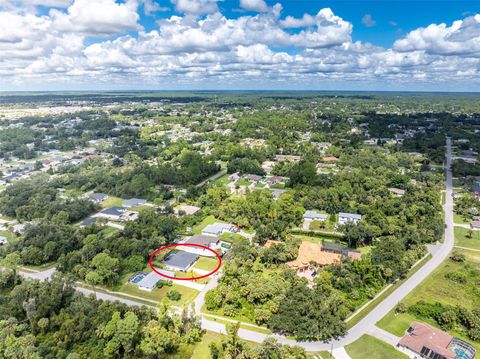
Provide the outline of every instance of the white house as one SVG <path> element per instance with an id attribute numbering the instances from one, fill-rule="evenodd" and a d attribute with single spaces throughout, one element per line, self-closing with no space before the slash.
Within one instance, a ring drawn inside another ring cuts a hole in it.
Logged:
<path id="1" fill-rule="evenodd" d="M 160 280 L 169 281 L 173 281 L 170 279 L 162 276 L 157 273 L 153 271 L 149 273 L 137 283 L 139 289 L 147 291 L 152 291 Z M 159 270 L 157 269 L 159 272 L 168 276 L 175 277 L 175 273 L 170 271 L 163 270 Z"/>
<path id="2" fill-rule="evenodd" d="M 360 221 L 362 216 L 358 214 L 348 213 L 344 213 L 340 212 L 339 214 L 338 225 L 343 225 L 349 223 L 356 224 Z"/>
<path id="3" fill-rule="evenodd" d="M 237 232 L 237 228 L 233 224 L 219 223 L 218 222 L 213 224 L 208 225 L 202 230 L 202 234 L 205 235 L 214 236 L 218 236 L 225 232 L 233 233 Z"/>
<path id="4" fill-rule="evenodd" d="M 188 238 L 180 243 L 189 244 L 198 244 L 209 248 L 214 250 L 220 247 L 220 238 L 215 236 L 207 235 L 195 235 Z M 178 246 L 177 249 L 196 254 L 203 256 L 214 257 L 215 254 L 208 250 L 200 247 L 192 246 Z"/>
<path id="5" fill-rule="evenodd" d="M 310 224 L 314 221 L 326 221 L 329 215 L 320 213 L 314 210 L 307 210 L 303 216 L 304 220 L 303 225 L 303 229 L 309 230 L 308 229 L 310 228 Z"/>
<path id="6" fill-rule="evenodd" d="M 4 245 L 4 244 L 8 243 L 8 239 L 6 237 L 2 236 L 0 236 L 0 245 Z"/>

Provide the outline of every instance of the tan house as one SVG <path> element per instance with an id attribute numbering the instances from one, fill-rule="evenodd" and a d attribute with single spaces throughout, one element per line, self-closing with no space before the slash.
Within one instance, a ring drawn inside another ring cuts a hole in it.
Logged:
<path id="1" fill-rule="evenodd" d="M 322 246 L 319 244 L 306 241 L 303 241 L 299 248 L 298 255 L 296 259 L 287 263 L 290 268 L 295 270 L 298 272 L 303 272 L 307 270 L 312 266 L 322 266 L 329 265 L 341 262 L 342 255 L 336 253 L 326 252 L 322 250 Z"/>

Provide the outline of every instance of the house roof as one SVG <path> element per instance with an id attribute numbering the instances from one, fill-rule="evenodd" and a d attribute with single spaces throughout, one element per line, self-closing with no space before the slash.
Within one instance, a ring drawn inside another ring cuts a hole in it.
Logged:
<path id="1" fill-rule="evenodd" d="M 113 206 L 115 207 L 111 207 L 103 209 L 100 213 L 107 215 L 118 216 L 122 215 L 126 210 L 126 208 L 118 206 Z"/>
<path id="2" fill-rule="evenodd" d="M 325 156 L 327 157 L 323 157 L 323 161 L 327 162 L 336 161 L 338 160 L 338 158 L 334 156 Z"/>
<path id="3" fill-rule="evenodd" d="M 88 226 L 88 225 L 96 223 L 96 221 L 99 219 L 96 217 L 87 217 L 89 218 L 85 218 L 80 224 L 80 226 Z"/>
<path id="4" fill-rule="evenodd" d="M 311 262 L 321 266 L 326 265 L 330 265 L 341 261 L 341 254 L 333 253 L 322 251 L 321 244 L 304 241 L 300 245 L 297 258 L 293 261 L 288 262 L 287 264 L 290 268 L 295 269 L 300 269 L 308 267 Z"/>
<path id="5" fill-rule="evenodd" d="M 149 289 L 153 289 L 158 282 L 158 281 L 163 280 L 171 281 L 171 279 L 164 277 L 163 277 L 157 273 L 152 271 L 139 281 L 137 285 L 140 287 Z M 163 274 L 173 277 L 175 276 L 175 273 L 171 271 L 161 270 L 162 269 L 157 269 L 157 271 Z"/>
<path id="6" fill-rule="evenodd" d="M 326 220 L 328 215 L 320 213 L 314 210 L 307 210 L 303 216 L 304 219 L 311 219 Z"/>
<path id="7" fill-rule="evenodd" d="M 216 222 L 218 223 L 211 224 L 206 226 L 202 231 L 202 233 L 219 234 L 220 234 L 224 231 L 229 231 L 231 230 L 233 226 L 232 224 L 220 223 Z"/>
<path id="8" fill-rule="evenodd" d="M 360 220 L 362 216 L 359 214 L 348 213 L 340 212 L 339 215 L 339 217 L 352 219 L 356 219 Z"/>
<path id="9" fill-rule="evenodd" d="M 176 213 L 180 212 L 178 211 L 182 211 L 184 212 L 188 215 L 192 215 L 199 211 L 201 208 L 195 206 L 187 205 L 179 205 L 175 210 Z"/>
<path id="10" fill-rule="evenodd" d="M 391 187 L 393 188 L 388 188 L 389 191 L 397 195 L 402 196 L 405 194 L 405 190 L 399 189 L 400 188 L 395 188 Z"/>
<path id="11" fill-rule="evenodd" d="M 186 270 L 200 257 L 196 254 L 191 253 L 187 252 L 179 251 L 178 252 L 174 252 L 170 254 L 165 258 L 164 263 L 168 266 L 177 268 L 181 270 Z"/>
<path id="12" fill-rule="evenodd" d="M 108 196 L 107 194 L 99 193 L 93 193 L 89 195 L 89 197 L 90 199 L 98 201 L 102 201 L 108 198 Z"/>
<path id="13" fill-rule="evenodd" d="M 123 201 L 123 206 L 128 207 L 139 206 L 145 204 L 147 201 L 143 199 L 135 198 L 131 198 L 133 199 L 128 199 Z"/>
<path id="14" fill-rule="evenodd" d="M 452 350 L 448 349 L 448 346 L 454 337 L 439 329 L 430 326 L 424 323 L 413 322 L 410 327 L 405 336 L 399 341 L 399 345 L 404 346 L 417 353 L 420 353 L 424 347 L 425 347 L 437 353 L 442 355 L 448 359 L 455 359 L 456 355 Z"/>
<path id="15" fill-rule="evenodd" d="M 208 246 L 213 243 L 218 243 L 220 240 L 220 238 L 214 236 L 200 235 L 194 235 L 183 242 L 183 243 L 194 244 L 198 244 Z"/>

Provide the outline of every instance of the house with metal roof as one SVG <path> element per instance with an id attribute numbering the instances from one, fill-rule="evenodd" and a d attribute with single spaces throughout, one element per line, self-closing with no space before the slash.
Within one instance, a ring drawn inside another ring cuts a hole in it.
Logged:
<path id="1" fill-rule="evenodd" d="M 94 224 L 98 221 L 98 217 L 87 217 L 89 218 L 85 218 L 80 224 L 80 227 L 84 227 L 89 225 Z"/>
<path id="2" fill-rule="evenodd" d="M 101 217 L 106 218 L 112 220 L 121 220 L 122 215 L 124 215 L 127 210 L 125 207 L 115 206 L 113 207 L 106 208 L 101 211 L 94 216 L 99 217 Z"/>
<path id="3" fill-rule="evenodd" d="M 128 199 L 123 201 L 122 205 L 125 207 L 134 207 L 143 205 L 147 203 L 147 201 L 143 199 L 133 198 L 132 199 Z"/>
<path id="4" fill-rule="evenodd" d="M 4 245 L 4 244 L 8 243 L 8 239 L 6 237 L 2 236 L 0 236 L 0 245 Z"/>
<path id="5" fill-rule="evenodd" d="M 303 229 L 307 230 L 310 228 L 310 224 L 314 221 L 323 221 L 323 222 L 327 220 L 328 216 L 327 214 L 320 213 L 314 210 L 307 210 L 304 214 L 303 216 L 304 220 L 303 225 Z"/>
<path id="6" fill-rule="evenodd" d="M 161 280 L 168 281 L 172 281 L 172 279 L 164 277 L 153 271 L 149 273 L 138 282 L 137 285 L 139 289 L 147 291 L 151 291 L 155 288 L 157 283 Z M 157 268 L 158 272 L 159 272 L 168 276 L 172 277 L 176 276 L 174 272 L 158 269 Z"/>
<path id="7" fill-rule="evenodd" d="M 219 237 L 208 235 L 195 235 L 188 238 L 180 243 L 189 244 L 196 244 L 204 246 L 209 248 L 215 250 L 220 247 L 221 241 Z M 191 253 L 197 254 L 203 256 L 213 257 L 216 255 L 209 250 L 204 248 L 193 246 L 179 246 L 178 249 Z"/>
<path id="8" fill-rule="evenodd" d="M 199 255 L 183 251 L 173 251 L 164 259 L 163 263 L 167 269 L 175 271 L 180 271 L 185 272 L 199 259 Z"/>
<path id="9" fill-rule="evenodd" d="M 204 235 L 217 236 L 221 235 L 223 233 L 228 232 L 233 233 L 238 232 L 236 228 L 233 224 L 221 223 L 218 222 L 213 224 L 208 225 L 202 230 L 202 234 Z"/>
<path id="10" fill-rule="evenodd" d="M 350 223 L 353 224 L 358 224 L 362 217 L 360 214 L 348 213 L 346 213 L 340 212 L 338 216 L 338 225 L 342 225 Z"/>
<path id="11" fill-rule="evenodd" d="M 93 193 L 88 196 L 88 197 L 90 200 L 96 203 L 101 203 L 107 199 L 108 197 L 108 195 L 107 194 L 99 193 Z"/>

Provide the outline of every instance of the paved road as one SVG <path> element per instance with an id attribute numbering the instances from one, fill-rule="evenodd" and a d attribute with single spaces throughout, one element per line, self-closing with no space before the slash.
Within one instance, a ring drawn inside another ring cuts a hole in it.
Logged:
<path id="1" fill-rule="evenodd" d="M 294 345 L 298 345 L 304 348 L 308 351 L 318 351 L 334 349 L 341 348 L 353 342 L 374 328 L 375 324 L 389 312 L 407 295 L 446 259 L 453 248 L 454 242 L 454 233 L 452 187 L 451 158 L 451 141 L 448 137 L 447 142 L 446 175 L 446 203 L 444 207 L 446 224 L 444 241 L 433 254 L 431 260 L 427 263 L 415 273 L 404 283 L 347 332 L 345 336 L 339 339 L 328 342 L 319 341 L 311 342 L 300 342 L 277 335 L 271 335 L 283 344 Z M 239 332 L 239 336 L 244 339 L 259 342 L 263 341 L 267 336 L 259 333 L 243 329 Z M 219 323 L 210 321 L 203 319 L 202 326 L 208 330 L 219 332 L 224 332 L 224 328 L 219 331 Z"/>
<path id="2" fill-rule="evenodd" d="M 227 169 L 224 169 L 219 172 L 201 182 L 196 185 L 196 187 L 201 187 L 208 182 L 213 181 L 227 173 Z"/>

